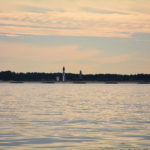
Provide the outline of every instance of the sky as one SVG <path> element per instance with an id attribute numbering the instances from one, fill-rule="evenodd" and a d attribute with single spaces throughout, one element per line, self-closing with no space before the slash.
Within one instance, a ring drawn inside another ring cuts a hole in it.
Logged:
<path id="1" fill-rule="evenodd" d="M 10 70 L 17 72 L 61 72 L 64 65 L 66 68 L 66 72 L 78 73 L 81 69 L 84 74 L 93 73 L 91 74 L 104 73 L 133 74 L 141 73 L 150 74 L 150 0 L 73 0 L 0 0 L 0 71 Z"/>

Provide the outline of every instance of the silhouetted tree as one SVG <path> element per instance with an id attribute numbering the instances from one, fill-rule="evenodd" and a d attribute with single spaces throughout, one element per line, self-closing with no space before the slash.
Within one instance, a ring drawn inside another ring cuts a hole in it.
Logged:
<path id="1" fill-rule="evenodd" d="M 86 74 L 82 75 L 82 80 L 85 81 L 92 81 L 107 82 L 111 81 L 122 82 L 150 82 L 150 74 L 143 74 L 129 75 L 111 74 L 89 74 L 85 75 Z M 17 73 L 9 71 L 4 71 L 0 72 L 0 80 L 3 81 L 52 81 L 56 80 L 57 75 L 58 76 L 61 77 L 62 74 L 60 73 L 39 73 L 35 72 L 31 73 L 30 72 L 24 73 Z M 80 81 L 81 79 L 80 80 L 79 74 L 66 73 L 66 80 L 69 81 Z"/>

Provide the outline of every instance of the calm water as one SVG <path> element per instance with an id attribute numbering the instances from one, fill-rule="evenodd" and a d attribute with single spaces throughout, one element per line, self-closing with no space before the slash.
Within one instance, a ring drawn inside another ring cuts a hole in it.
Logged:
<path id="1" fill-rule="evenodd" d="M 113 85 L 105 84 L 87 84 L 83 85 L 75 84 L 50 84 L 30 83 L 18 84 L 0 83 L 0 149 L 3 150 L 33 149 L 76 150 L 90 150 L 113 149 L 150 149 L 150 85 L 126 84 L 117 84 Z"/>

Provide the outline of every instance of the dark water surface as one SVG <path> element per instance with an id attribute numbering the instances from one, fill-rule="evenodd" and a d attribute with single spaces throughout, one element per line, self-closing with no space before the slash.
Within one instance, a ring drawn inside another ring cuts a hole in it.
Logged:
<path id="1" fill-rule="evenodd" d="M 83 84 L 51 84 L 29 83 L 20 84 L 0 83 L 0 149 L 3 150 L 33 149 L 76 150 L 88 150 L 111 149 L 150 149 L 150 85 L 138 84 Z"/>

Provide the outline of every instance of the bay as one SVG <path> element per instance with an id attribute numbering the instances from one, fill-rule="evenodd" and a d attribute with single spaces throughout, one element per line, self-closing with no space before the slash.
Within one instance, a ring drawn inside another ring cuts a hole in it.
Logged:
<path id="1" fill-rule="evenodd" d="M 16 84 L 14 83 L 0 83 L 0 149 L 6 150 L 27 149 L 33 149 L 76 150 L 82 150 L 116 149 L 150 149 L 150 84 L 53 84 L 31 83 Z"/>

